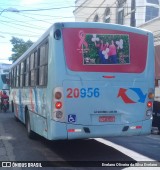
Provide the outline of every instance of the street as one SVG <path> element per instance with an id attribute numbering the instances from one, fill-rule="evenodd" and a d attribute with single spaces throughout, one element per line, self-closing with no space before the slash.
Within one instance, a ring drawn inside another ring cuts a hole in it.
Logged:
<path id="1" fill-rule="evenodd" d="M 3 161 L 56 161 L 58 162 L 62 161 L 112 161 L 110 162 L 121 161 L 160 161 L 160 136 L 158 135 L 139 136 L 129 137 L 118 137 L 103 139 L 98 138 L 98 139 L 79 140 L 65 141 L 49 141 L 39 136 L 37 136 L 35 140 L 30 140 L 27 136 L 25 126 L 21 123 L 16 121 L 12 113 L 9 112 L 5 113 L 0 113 L 0 160 Z M 90 166 L 88 169 L 103 169 L 102 167 L 98 167 L 94 168 Z M 128 168 L 116 167 L 116 169 L 133 169 L 130 167 Z M 71 169 L 71 167 L 60 167 L 59 169 Z M 86 168 L 77 167 L 77 168 L 72 167 L 72 169 L 86 169 Z M 108 167 L 104 167 L 104 169 L 112 169 L 114 168 Z M 155 168 L 148 167 L 144 169 L 153 169 Z M 137 170 L 142 168 L 136 167 Z M 53 168 L 46 168 L 48 169 L 54 169 Z M 31 167 L 27 169 L 32 169 Z"/>

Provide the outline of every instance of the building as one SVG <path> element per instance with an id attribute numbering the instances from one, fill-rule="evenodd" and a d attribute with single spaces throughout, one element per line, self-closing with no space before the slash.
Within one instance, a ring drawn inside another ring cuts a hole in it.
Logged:
<path id="1" fill-rule="evenodd" d="M 111 15 L 115 9 L 109 7 L 114 6 L 112 7 L 116 6 L 114 4 L 115 0 L 110 0 L 109 2 L 102 0 L 76 0 L 75 3 L 76 8 L 73 13 L 74 13 L 75 17 L 75 21 L 93 22 L 106 22 L 115 21 L 115 15 Z"/>
<path id="2" fill-rule="evenodd" d="M 75 0 L 75 5 L 76 7 L 74 11 L 75 21 L 94 22 L 117 23 L 116 24 L 128 25 L 137 27 L 159 16 L 160 16 L 160 0 L 108 0 L 110 1 L 104 0 Z"/>
<path id="3" fill-rule="evenodd" d="M 149 21 L 139 26 L 139 27 L 144 29 L 149 30 L 154 34 L 154 44 L 155 46 L 160 45 L 160 31 L 159 27 L 160 23 L 160 17 L 156 17 L 156 18 Z"/>

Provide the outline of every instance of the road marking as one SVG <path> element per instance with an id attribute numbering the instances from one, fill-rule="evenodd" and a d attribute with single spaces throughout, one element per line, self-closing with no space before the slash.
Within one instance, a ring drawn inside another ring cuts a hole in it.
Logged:
<path id="1" fill-rule="evenodd" d="M 95 140 L 106 145 L 114 148 L 124 154 L 136 161 L 139 162 L 139 161 L 143 161 L 147 162 L 148 161 L 157 161 L 155 160 L 150 158 L 136 152 L 132 150 L 126 148 L 120 145 L 116 144 L 104 139 L 100 138 L 96 138 Z M 127 167 L 125 168 L 125 167 L 121 169 L 123 170 L 159 170 L 159 167 Z"/>
<path id="2" fill-rule="evenodd" d="M 104 139 L 100 138 L 96 138 L 95 140 L 104 144 L 108 146 L 110 146 L 116 149 L 126 155 L 133 159 L 133 160 L 138 161 L 157 161 L 155 160 L 150 158 L 136 152 L 132 150 L 126 148 L 120 145 L 116 144 Z"/>

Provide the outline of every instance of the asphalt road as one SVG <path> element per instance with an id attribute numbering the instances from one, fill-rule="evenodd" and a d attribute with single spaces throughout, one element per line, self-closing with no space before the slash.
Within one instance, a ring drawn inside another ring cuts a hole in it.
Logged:
<path id="1" fill-rule="evenodd" d="M 28 139 L 26 132 L 25 126 L 21 123 L 15 121 L 13 114 L 8 112 L 9 113 L 0 113 L 0 159 L 4 161 L 57 161 L 57 163 L 61 161 L 90 161 L 93 163 L 96 161 L 105 162 L 112 161 L 116 162 L 127 161 L 160 161 L 160 136 L 158 135 L 141 136 L 127 137 L 118 137 L 103 139 L 99 138 L 95 140 L 95 139 L 82 140 L 62 141 L 49 141 L 39 136 L 37 136 L 35 140 Z M 87 168 L 77 167 L 73 167 L 72 162 L 70 167 L 61 167 L 57 169 L 61 169 L 115 169 L 132 169 L 130 166 L 129 168 L 119 167 L 114 168 L 108 167 L 94 167 Z M 3 144 L 6 148 L 6 153 L 2 154 L 2 150 L 4 153 Z M 137 167 L 134 169 L 143 169 L 138 167 Z M 54 169 L 52 168 L 45 168 L 48 169 Z M 150 169 L 149 167 L 144 169 Z M 155 168 L 160 170 L 160 168 Z M 23 169 L 22 167 L 18 169 Z"/>

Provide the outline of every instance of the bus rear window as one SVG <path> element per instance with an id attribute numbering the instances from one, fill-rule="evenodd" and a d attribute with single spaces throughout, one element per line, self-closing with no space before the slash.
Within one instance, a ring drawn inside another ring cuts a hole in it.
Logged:
<path id="1" fill-rule="evenodd" d="M 74 28 L 64 28 L 63 31 L 65 55 L 68 68 L 73 71 L 77 71 L 100 72 L 109 72 L 140 73 L 144 71 L 146 64 L 147 54 L 148 40 L 148 36 L 130 32 L 102 29 L 80 28 L 82 29 Z"/>

